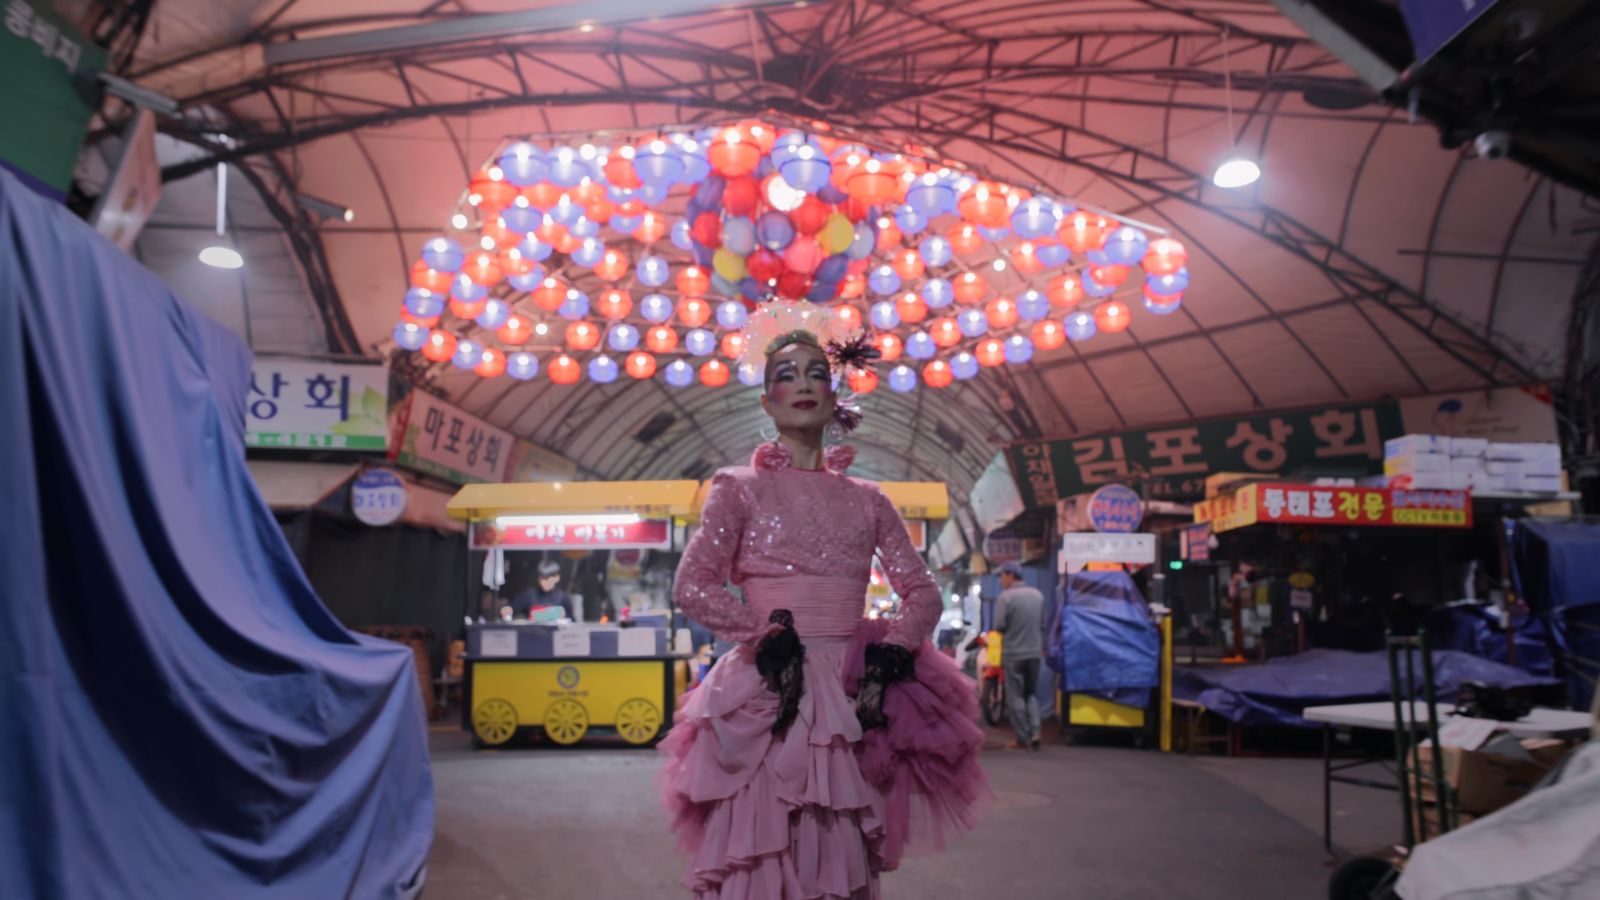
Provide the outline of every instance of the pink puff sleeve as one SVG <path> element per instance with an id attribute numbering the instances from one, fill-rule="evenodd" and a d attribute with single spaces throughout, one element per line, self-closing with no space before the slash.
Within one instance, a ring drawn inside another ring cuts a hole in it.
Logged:
<path id="1" fill-rule="evenodd" d="M 765 636 L 773 629 L 726 588 L 748 518 L 750 505 L 744 488 L 735 476 L 720 472 L 715 475 L 704 506 L 699 530 L 687 544 L 675 576 L 674 600 L 687 616 L 709 629 L 718 637 L 731 642 L 752 642 Z"/>
<path id="2" fill-rule="evenodd" d="M 874 503 L 878 555 L 891 585 L 901 598 L 899 614 L 890 627 L 884 641 L 914 650 L 930 638 L 942 612 L 942 595 L 925 563 L 911 542 L 905 523 L 887 496 L 875 490 Z"/>

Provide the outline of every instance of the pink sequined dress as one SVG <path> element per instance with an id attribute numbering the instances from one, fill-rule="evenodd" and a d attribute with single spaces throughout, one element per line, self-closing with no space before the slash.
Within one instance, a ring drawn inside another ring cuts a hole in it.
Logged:
<path id="1" fill-rule="evenodd" d="M 983 734 L 976 724 L 976 686 L 927 641 L 941 613 L 941 595 L 892 504 L 874 483 L 844 476 L 853 452 L 833 447 L 822 470 L 794 469 L 786 449 L 769 443 L 758 448 L 750 466 L 720 470 L 712 483 L 699 531 L 687 547 L 677 573 L 675 600 L 688 616 L 737 645 L 685 699 L 675 725 L 660 746 L 666 757 L 660 784 L 689 864 L 683 883 L 697 899 L 788 900 L 877 898 L 879 873 L 895 869 L 907 848 L 942 848 L 948 837 L 974 827 L 978 801 L 988 793 L 977 757 Z M 781 701 L 757 672 L 754 648 L 774 627 L 767 620 L 774 609 L 789 609 L 806 650 L 799 715 L 782 736 L 772 734 Z M 886 689 L 883 704 L 888 726 L 864 731 L 856 719 L 854 696 L 869 642 L 889 642 L 916 651 L 915 675 Z M 902 600 L 900 616 L 892 621 L 862 617 L 874 552 Z M 725 588 L 729 580 L 741 588 L 744 602 Z"/>

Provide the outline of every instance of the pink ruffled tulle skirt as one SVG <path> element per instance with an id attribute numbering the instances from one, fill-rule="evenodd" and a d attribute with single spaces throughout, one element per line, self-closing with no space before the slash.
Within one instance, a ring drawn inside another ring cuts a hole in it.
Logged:
<path id="1" fill-rule="evenodd" d="M 878 898 L 878 874 L 895 869 L 906 851 L 943 848 L 947 840 L 974 827 L 980 801 L 989 792 L 977 757 L 984 736 L 976 723 L 976 687 L 948 658 L 926 644 L 918 655 L 914 679 L 889 687 L 883 703 L 889 727 L 863 732 L 855 716 L 853 695 L 863 670 L 865 645 L 883 638 L 888 622 L 864 620 L 853 637 L 806 637 L 805 686 L 796 721 L 782 738 L 771 733 L 780 702 L 757 673 L 753 650 L 742 647 L 721 659 L 701 684 L 686 695 L 672 730 L 659 746 L 666 758 L 659 781 L 681 848 L 691 859 L 683 882 L 697 900 L 789 900 Z"/>

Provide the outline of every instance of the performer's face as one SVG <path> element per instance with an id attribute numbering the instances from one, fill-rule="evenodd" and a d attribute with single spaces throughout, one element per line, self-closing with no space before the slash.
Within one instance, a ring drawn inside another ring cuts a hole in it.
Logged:
<path id="1" fill-rule="evenodd" d="M 808 344 L 796 343 L 785 347 L 773 356 L 768 368 L 767 387 L 762 399 L 762 407 L 779 429 L 808 429 L 825 427 L 832 418 L 837 400 L 829 364 L 822 350 Z"/>

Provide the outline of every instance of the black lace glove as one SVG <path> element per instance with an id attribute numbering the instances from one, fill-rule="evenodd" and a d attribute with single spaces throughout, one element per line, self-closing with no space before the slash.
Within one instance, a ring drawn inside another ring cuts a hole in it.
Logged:
<path id="1" fill-rule="evenodd" d="M 915 668 L 915 658 L 911 651 L 898 645 L 882 643 L 868 644 L 865 653 L 865 670 L 858 689 L 856 700 L 856 711 L 859 722 L 863 729 L 883 728 L 887 726 L 887 720 L 882 710 L 885 689 L 890 685 L 911 677 Z"/>
<path id="2" fill-rule="evenodd" d="M 771 614 L 768 621 L 783 627 L 762 640 L 757 646 L 756 661 L 758 672 L 764 679 L 769 689 L 779 695 L 780 703 L 778 715 L 771 733 L 782 736 L 798 715 L 798 707 L 804 684 L 803 671 L 805 649 L 794 627 L 792 613 L 785 609 L 776 609 Z"/>

